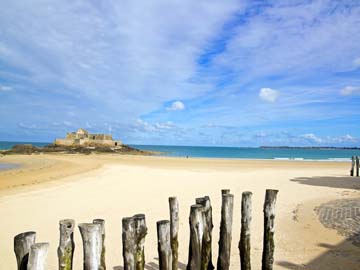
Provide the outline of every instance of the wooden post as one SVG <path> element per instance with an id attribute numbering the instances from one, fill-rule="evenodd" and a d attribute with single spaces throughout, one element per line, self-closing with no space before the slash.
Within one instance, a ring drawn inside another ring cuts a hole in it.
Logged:
<path id="1" fill-rule="evenodd" d="M 241 270 L 251 270 L 250 251 L 251 251 L 250 238 L 250 228 L 252 217 L 252 205 L 251 201 L 252 193 L 250 192 L 244 192 L 242 193 L 241 216 L 241 232 L 239 245 Z"/>
<path id="2" fill-rule="evenodd" d="M 81 235 L 83 243 L 83 270 L 97 270 L 101 269 L 101 252 L 102 246 L 101 225 L 99 224 L 86 223 L 82 223 L 78 225 Z"/>
<path id="3" fill-rule="evenodd" d="M 36 243 L 32 245 L 30 249 L 28 262 L 27 266 L 27 270 L 45 270 L 46 268 L 46 260 L 48 252 L 49 244 L 50 243 Z"/>
<path id="4" fill-rule="evenodd" d="M 221 219 L 220 232 L 219 247 L 219 251 L 217 265 L 217 270 L 229 270 L 230 262 L 231 242 L 232 232 L 233 210 L 233 200 L 234 196 L 231 194 L 223 194 L 222 197 Z"/>
<path id="5" fill-rule="evenodd" d="M 221 191 L 222 195 L 229 194 L 230 194 L 230 189 L 222 189 Z"/>
<path id="6" fill-rule="evenodd" d="M 355 157 L 353 156 L 352 155 L 351 162 L 352 160 L 351 165 L 350 176 L 354 176 L 355 161 Z"/>
<path id="7" fill-rule="evenodd" d="M 145 255 L 144 250 L 145 238 L 147 233 L 147 229 L 146 225 L 145 216 L 144 214 L 138 214 L 133 216 L 134 220 L 135 232 L 135 245 L 136 243 L 135 250 L 135 264 L 136 270 L 144 270 L 145 262 Z"/>
<path id="8" fill-rule="evenodd" d="M 262 266 L 262 270 L 273 270 L 273 265 L 274 259 L 273 257 L 275 245 L 274 244 L 274 231 L 275 209 L 276 199 L 278 190 L 273 190 L 267 189 L 265 199 L 263 210 L 264 214 L 264 228 L 263 243 Z"/>
<path id="9" fill-rule="evenodd" d="M 60 235 L 59 246 L 57 252 L 58 256 L 59 270 L 72 270 L 73 262 L 73 257 L 75 246 L 73 238 L 74 227 L 75 225 L 75 221 L 71 219 L 66 219 L 64 220 L 60 220 L 59 225 Z"/>
<path id="10" fill-rule="evenodd" d="M 101 262 L 101 266 L 103 270 L 106 270 L 105 250 L 105 221 L 102 219 L 94 219 L 93 222 L 93 224 L 99 224 L 101 228 L 102 242 Z"/>
<path id="11" fill-rule="evenodd" d="M 159 270 L 172 270 L 172 252 L 171 247 L 170 226 L 170 221 L 167 220 L 157 221 L 157 230 L 158 246 L 159 266 Z"/>
<path id="12" fill-rule="evenodd" d="M 122 219 L 122 234 L 123 252 L 124 270 L 135 270 L 135 256 L 134 258 L 135 252 L 135 228 L 134 221 L 133 217 L 127 217 Z"/>
<path id="13" fill-rule="evenodd" d="M 212 262 L 212 231 L 213 227 L 212 218 L 212 211 L 211 202 L 209 196 L 204 196 L 206 197 L 197 198 L 196 200 L 196 204 L 204 206 L 203 207 L 203 218 L 204 218 L 203 222 L 204 226 L 203 233 L 202 247 L 201 264 L 201 270 L 213 270 L 214 266 Z"/>
<path id="14" fill-rule="evenodd" d="M 27 270 L 28 259 L 31 246 L 35 243 L 36 235 L 36 233 L 32 231 L 28 232 L 26 232 L 19 234 L 14 237 L 14 251 L 16 256 L 17 262 L 17 269 L 20 270 Z"/>
<path id="15" fill-rule="evenodd" d="M 356 176 L 359 177 L 359 158 L 360 157 L 356 156 Z"/>
<path id="16" fill-rule="evenodd" d="M 179 220 L 179 206 L 178 201 L 176 197 L 170 197 L 169 199 L 170 219 L 170 237 L 171 241 L 172 259 L 172 270 L 178 270 L 178 247 L 179 245 L 178 240 Z"/>
<path id="17" fill-rule="evenodd" d="M 187 270 L 200 270 L 201 268 L 202 243 L 203 233 L 203 206 L 195 204 L 191 206 L 189 219 L 190 231 L 189 253 L 188 258 Z"/>

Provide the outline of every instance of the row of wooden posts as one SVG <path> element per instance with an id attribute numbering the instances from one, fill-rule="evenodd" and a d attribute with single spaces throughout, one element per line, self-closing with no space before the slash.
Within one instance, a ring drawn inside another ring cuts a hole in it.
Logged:
<path id="1" fill-rule="evenodd" d="M 351 165 L 350 176 L 355 176 L 355 174 L 358 178 L 359 176 L 359 156 L 352 156 L 351 161 L 352 159 Z"/>
<path id="2" fill-rule="evenodd" d="M 212 261 L 212 231 L 213 227 L 211 202 L 209 196 L 195 199 L 195 204 L 191 206 L 189 219 L 190 231 L 190 237 L 187 270 L 211 270 L 215 268 Z M 144 246 L 147 233 L 145 214 L 138 214 L 131 217 L 122 218 L 122 235 L 124 270 L 144 270 L 145 262 Z M 178 254 L 179 206 L 177 197 L 169 197 L 170 220 L 162 220 L 157 222 L 157 230 L 159 265 L 159 270 L 178 270 Z M 83 270 L 105 270 L 105 221 L 101 219 L 96 219 L 91 223 L 82 223 L 78 225 L 83 243 Z M 15 236 L 14 241 L 14 249 L 17 261 L 18 270 L 42 270 L 46 269 L 45 263 L 50 243 L 35 243 L 36 232 L 26 232 Z M 233 209 L 234 197 L 229 190 L 222 190 L 222 199 L 219 248 L 217 266 L 217 270 L 229 270 L 232 234 Z M 264 226 L 262 264 L 262 270 L 272 270 L 273 266 L 275 204 L 278 191 L 268 189 L 266 193 L 263 209 L 264 215 Z M 241 206 L 241 229 L 239 245 L 241 270 L 251 270 L 250 253 L 250 226 L 252 218 L 252 200 L 252 192 L 243 192 Z M 71 219 L 60 220 L 60 239 L 58 249 L 58 270 L 73 270 L 73 256 L 75 247 L 73 238 L 74 234 L 75 222 Z"/>

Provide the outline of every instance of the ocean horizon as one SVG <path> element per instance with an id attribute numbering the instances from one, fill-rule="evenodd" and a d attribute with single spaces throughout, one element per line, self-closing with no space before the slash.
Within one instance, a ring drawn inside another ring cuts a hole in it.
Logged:
<path id="1" fill-rule="evenodd" d="M 352 156 L 360 155 L 360 149 L 342 149 L 338 148 L 332 149 L 291 148 L 277 147 L 266 148 L 260 147 L 235 147 L 213 146 L 182 146 L 160 145 L 148 145 L 130 144 L 130 146 L 142 150 L 159 152 L 159 156 L 178 157 L 203 158 L 217 158 L 240 159 L 247 159 L 251 160 L 256 159 L 291 160 L 307 160 L 340 161 L 346 161 L 350 160 Z M 17 144 L 31 144 L 38 147 L 42 147 L 50 143 L 42 142 L 18 142 L 0 141 L 0 150 L 6 150 Z"/>

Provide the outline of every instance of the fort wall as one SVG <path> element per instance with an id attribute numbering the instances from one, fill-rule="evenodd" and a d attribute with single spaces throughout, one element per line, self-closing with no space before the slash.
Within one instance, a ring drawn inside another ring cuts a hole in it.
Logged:
<path id="1" fill-rule="evenodd" d="M 108 134 L 91 134 L 87 132 L 87 131 L 83 129 L 80 129 L 76 132 L 70 132 L 66 134 L 66 138 L 60 138 L 56 139 L 54 143 L 55 145 L 72 146 L 80 145 L 83 146 L 92 146 L 101 145 L 111 147 L 121 147 L 122 143 L 120 140 L 113 140 L 112 135 Z"/>
<path id="2" fill-rule="evenodd" d="M 74 144 L 74 140 L 68 139 L 56 139 L 54 143 L 55 145 L 59 145 L 70 146 Z"/>

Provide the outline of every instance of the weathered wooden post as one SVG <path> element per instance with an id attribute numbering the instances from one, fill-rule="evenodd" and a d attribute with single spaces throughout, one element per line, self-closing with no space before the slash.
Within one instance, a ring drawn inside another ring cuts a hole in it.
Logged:
<path id="1" fill-rule="evenodd" d="M 170 226 L 170 221 L 167 220 L 157 221 L 157 232 L 158 244 L 159 266 L 159 270 L 172 270 L 172 252 L 171 247 Z"/>
<path id="2" fill-rule="evenodd" d="M 124 270 L 135 270 L 135 256 L 134 258 L 135 252 L 135 228 L 134 221 L 133 217 L 127 217 L 122 219 L 122 234 L 123 252 Z"/>
<path id="3" fill-rule="evenodd" d="M 241 270 L 251 270 L 250 251 L 251 253 L 250 236 L 250 228 L 252 217 L 252 202 L 251 204 L 252 193 L 250 192 L 243 192 L 242 194 L 241 213 L 241 230 L 239 246 L 240 256 L 240 260 Z"/>
<path id="4" fill-rule="evenodd" d="M 201 261 L 201 270 L 213 270 L 214 268 L 212 261 L 212 231 L 213 227 L 212 218 L 212 211 L 211 202 L 209 196 L 204 196 L 206 197 L 196 198 L 196 204 L 204 206 L 203 207 L 203 218 L 204 218 L 203 222 L 204 226 L 203 233 Z"/>
<path id="5" fill-rule="evenodd" d="M 71 219 L 65 219 L 59 221 L 60 238 L 59 242 L 58 251 L 57 249 L 58 258 L 59 270 L 72 270 L 73 262 L 73 257 L 75 246 L 74 240 L 73 239 L 73 235 L 75 223 L 75 221 Z"/>
<path id="6" fill-rule="evenodd" d="M 93 222 L 93 224 L 99 224 L 101 228 L 102 242 L 101 262 L 101 266 L 103 270 L 106 270 L 105 250 L 105 221 L 102 219 L 94 219 Z"/>
<path id="7" fill-rule="evenodd" d="M 203 206 L 195 204 L 197 205 L 191 205 L 189 221 L 190 229 L 190 235 L 189 252 L 188 259 L 187 270 L 201 270 L 201 261 L 203 230 Z"/>
<path id="8" fill-rule="evenodd" d="M 356 156 L 356 176 L 359 177 L 359 158 L 360 157 Z"/>
<path id="9" fill-rule="evenodd" d="M 350 176 L 354 176 L 355 161 L 355 157 L 353 156 L 352 155 L 351 162 L 352 160 L 351 165 Z"/>
<path id="10" fill-rule="evenodd" d="M 178 247 L 179 245 L 178 240 L 179 220 L 179 206 L 178 201 L 176 197 L 170 197 L 169 199 L 170 219 L 170 237 L 171 241 L 172 261 L 172 270 L 178 270 Z"/>
<path id="11" fill-rule="evenodd" d="M 222 189 L 221 191 L 222 195 L 229 194 L 230 194 L 230 189 Z"/>
<path id="12" fill-rule="evenodd" d="M 263 210 L 264 214 L 264 230 L 263 243 L 262 266 L 262 270 L 273 270 L 273 265 L 274 259 L 273 257 L 275 245 L 274 244 L 274 233 L 275 207 L 278 190 L 273 190 L 267 189 L 265 199 Z"/>
<path id="13" fill-rule="evenodd" d="M 28 259 L 31 246 L 35 243 L 36 235 L 36 233 L 32 231 L 28 232 L 26 232 L 19 234 L 14 237 L 14 251 L 16 256 L 17 262 L 17 269 L 20 270 L 27 270 Z"/>
<path id="14" fill-rule="evenodd" d="M 83 270 L 97 270 L 101 269 L 101 253 L 102 245 L 101 226 L 100 224 L 86 223 L 82 223 L 78 225 L 81 235 L 83 243 Z"/>
<path id="15" fill-rule="evenodd" d="M 27 266 L 27 270 L 45 270 L 46 268 L 46 260 L 48 252 L 49 244 L 50 243 L 36 243 L 32 245 L 30 249 L 28 262 Z"/>
<path id="16" fill-rule="evenodd" d="M 230 256 L 231 248 L 232 232 L 233 210 L 233 201 L 234 195 L 226 193 L 222 195 L 221 221 L 220 228 L 219 251 L 217 265 L 217 270 L 228 270 L 230 265 Z"/>
<path id="17" fill-rule="evenodd" d="M 136 270 L 144 270 L 145 262 L 145 255 L 144 250 L 145 238 L 147 234 L 147 229 L 146 225 L 145 216 L 144 214 L 138 214 L 133 216 L 134 220 L 135 232 L 135 245 L 136 243 L 135 252 L 135 264 Z"/>

